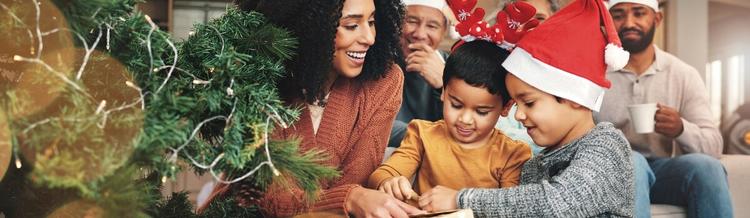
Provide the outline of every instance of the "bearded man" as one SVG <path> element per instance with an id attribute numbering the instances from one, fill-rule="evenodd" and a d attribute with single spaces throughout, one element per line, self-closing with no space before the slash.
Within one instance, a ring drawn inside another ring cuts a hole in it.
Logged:
<path id="1" fill-rule="evenodd" d="M 725 170 L 717 158 L 721 155 L 723 143 L 721 134 L 713 122 L 709 104 L 708 91 L 697 70 L 674 56 L 653 45 L 654 31 L 661 23 L 663 16 L 659 9 L 657 0 L 611 0 L 609 9 L 625 50 L 630 53 L 630 59 L 624 69 L 607 73 L 607 77 L 612 83 L 612 88 L 606 92 L 600 113 L 594 115 L 597 122 L 611 122 L 624 133 L 638 157 L 642 161 L 635 161 L 636 174 L 636 208 L 638 216 L 650 209 L 637 206 L 639 202 L 649 202 L 659 204 L 677 205 L 685 208 L 688 217 L 733 217 L 732 207 Z M 629 116 L 627 105 L 657 103 L 654 132 L 643 134 L 636 133 Z"/>

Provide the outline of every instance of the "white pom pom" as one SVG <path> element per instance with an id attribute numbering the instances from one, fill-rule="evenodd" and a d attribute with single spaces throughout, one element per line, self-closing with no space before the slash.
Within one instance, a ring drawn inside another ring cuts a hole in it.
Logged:
<path id="1" fill-rule="evenodd" d="M 623 69 L 627 65 L 629 58 L 629 53 L 620 47 L 610 43 L 605 47 L 605 62 L 607 65 L 607 72 Z"/>

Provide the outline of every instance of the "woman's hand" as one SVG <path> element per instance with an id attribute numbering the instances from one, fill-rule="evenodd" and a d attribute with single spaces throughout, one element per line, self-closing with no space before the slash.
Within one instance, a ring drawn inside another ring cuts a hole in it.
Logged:
<path id="1" fill-rule="evenodd" d="M 379 186 L 378 190 L 382 191 L 402 201 L 404 201 L 413 197 L 420 197 L 416 193 L 412 188 L 410 181 L 406 177 L 402 176 L 398 176 L 396 177 L 392 177 L 383 181 L 381 185 Z"/>
<path id="2" fill-rule="evenodd" d="M 437 186 L 432 189 L 422 194 L 419 200 L 419 206 L 423 209 L 430 212 L 457 209 L 456 197 L 458 192 L 455 190 L 445 187 L 441 186 Z"/>
<path id="3" fill-rule="evenodd" d="M 406 218 L 410 215 L 415 215 L 424 213 L 426 212 L 421 210 L 396 199 L 388 194 L 379 191 L 360 187 L 358 187 L 353 189 L 346 200 L 347 212 L 357 217 L 391 217 Z"/>

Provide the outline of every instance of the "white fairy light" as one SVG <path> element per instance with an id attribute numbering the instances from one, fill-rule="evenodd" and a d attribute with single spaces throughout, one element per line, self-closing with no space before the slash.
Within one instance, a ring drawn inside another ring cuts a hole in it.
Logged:
<path id="1" fill-rule="evenodd" d="M 234 90 L 232 88 L 235 82 L 234 78 L 232 78 L 229 86 L 226 90 L 227 94 L 230 96 L 234 96 Z"/>
<path id="2" fill-rule="evenodd" d="M 178 52 L 176 47 L 172 42 L 170 39 L 165 36 L 163 36 L 165 40 L 173 51 L 174 59 L 173 57 L 173 62 L 169 69 L 167 76 L 163 82 L 160 86 L 156 91 L 156 93 L 159 93 L 162 88 L 166 85 L 175 69 L 176 63 L 177 65 L 178 56 Z M 150 43 L 150 38 L 149 41 Z"/>
<path id="3" fill-rule="evenodd" d="M 153 69 L 153 56 L 151 46 L 151 36 L 153 32 L 157 29 L 157 27 L 155 23 L 154 24 L 152 20 L 149 15 L 144 15 L 145 18 L 148 23 L 150 24 L 151 28 L 148 33 L 147 36 L 146 43 L 150 61 L 149 65 L 149 69 Z"/>
<path id="4" fill-rule="evenodd" d="M 37 54 L 37 59 L 41 58 L 41 54 L 43 49 L 43 44 L 41 32 L 40 27 L 40 7 L 39 7 L 41 3 L 36 0 L 33 0 L 36 12 L 36 30 L 38 43 Z"/>
<path id="5" fill-rule="evenodd" d="M 265 165 L 269 166 L 274 176 L 279 176 L 280 172 L 273 163 L 269 148 L 269 136 L 268 136 L 271 117 L 270 115 L 266 120 L 265 129 L 263 136 L 263 140 L 266 157 L 267 160 L 262 162 L 254 168 L 241 176 L 227 181 L 215 172 L 214 168 L 225 155 L 222 153 L 212 160 L 210 164 L 206 164 L 200 163 L 193 158 L 187 151 L 183 149 L 194 137 L 197 132 L 202 126 L 204 124 L 213 120 L 222 118 L 222 116 L 216 116 L 205 120 L 197 125 L 190 137 L 183 145 L 177 148 L 170 148 L 173 152 L 170 158 L 169 157 L 170 162 L 175 162 L 178 153 L 182 152 L 195 167 L 209 171 L 216 182 L 227 184 L 235 183 L 243 180 L 255 174 L 259 169 Z"/>
<path id="6" fill-rule="evenodd" d="M 36 58 L 30 59 L 32 58 L 27 58 L 19 56 L 20 55 L 15 55 L 14 58 L 15 61 L 21 61 L 39 64 L 41 65 L 47 70 L 51 72 L 65 82 L 74 88 L 80 91 L 84 90 L 77 84 L 69 79 L 68 79 L 66 75 L 54 69 L 46 63 L 40 59 Z"/>
<path id="7" fill-rule="evenodd" d="M 144 98 L 144 95 L 141 95 L 141 97 L 135 101 L 129 104 L 108 110 L 103 112 L 101 120 L 97 124 L 98 127 L 102 129 L 105 127 L 108 117 L 111 113 L 121 111 L 126 109 L 133 108 L 138 104 L 143 102 Z"/>
<path id="8" fill-rule="evenodd" d="M 269 108 L 270 108 L 273 113 L 273 116 L 268 116 L 274 118 L 275 121 L 281 125 L 284 129 L 288 128 L 288 126 L 284 120 L 283 120 L 279 114 L 271 105 L 267 104 L 265 105 Z"/>
<path id="9" fill-rule="evenodd" d="M 196 125 L 187 141 L 180 146 L 176 149 L 172 149 L 173 151 L 172 157 L 176 157 L 177 153 L 190 143 L 203 125 L 211 121 L 219 119 L 226 119 L 226 117 L 224 116 L 215 116 L 204 120 L 197 125 Z"/>
<path id="10" fill-rule="evenodd" d="M 16 150 L 14 153 L 15 165 L 17 169 L 20 169 L 22 167 L 22 163 L 18 155 L 18 153 Z"/>
<path id="11" fill-rule="evenodd" d="M 268 131 L 268 127 L 270 126 L 269 121 L 271 117 L 268 117 L 266 121 L 264 136 L 264 144 L 267 160 L 267 161 L 273 172 L 275 176 L 279 176 L 281 174 L 280 173 L 275 167 L 271 159 L 268 143 L 269 142 Z"/>
<path id="12" fill-rule="evenodd" d="M 106 31 L 106 50 L 109 51 L 110 51 L 110 33 L 113 28 L 110 24 L 105 24 L 107 28 Z"/>
<path id="13" fill-rule="evenodd" d="M 195 79 L 191 82 L 194 84 L 199 85 L 203 85 L 208 84 L 212 81 L 207 81 L 199 79 Z"/>
<path id="14" fill-rule="evenodd" d="M 237 98 L 234 98 L 234 100 L 232 108 L 228 117 L 227 118 L 225 125 L 225 126 L 229 126 L 230 122 L 234 115 L 235 110 L 236 112 L 236 107 L 238 100 Z"/>
<path id="15" fill-rule="evenodd" d="M 86 43 L 86 40 L 82 40 L 83 44 L 83 47 L 86 52 L 83 56 L 83 61 L 78 69 L 78 73 L 76 75 L 76 80 L 80 80 L 82 75 L 83 75 L 83 68 L 84 70 L 89 61 L 89 58 L 94 50 L 96 50 L 96 47 L 99 43 L 99 39 L 103 38 L 102 37 L 102 28 L 103 27 L 99 26 L 99 35 L 97 35 L 95 39 L 93 45 L 92 43 L 90 48 Z"/>
<path id="16" fill-rule="evenodd" d="M 95 114 L 98 114 L 96 115 L 100 114 L 106 105 L 106 100 L 102 100 L 96 110 Z"/>
<path id="17" fill-rule="evenodd" d="M 49 31 L 44 32 L 43 31 L 42 36 L 48 36 L 48 35 L 56 33 L 60 31 L 60 29 L 58 28 L 54 28 L 56 29 L 53 29 Z"/>
<path id="18" fill-rule="evenodd" d="M 139 90 L 140 90 L 140 88 L 136 86 L 133 82 L 129 81 L 127 81 L 125 82 L 126 86 Z"/>
<path id="19" fill-rule="evenodd" d="M 271 117 L 267 117 L 266 122 L 264 136 L 264 145 L 267 161 L 262 162 L 253 169 L 248 172 L 242 176 L 233 179 L 228 181 L 223 179 L 214 172 L 213 168 L 209 168 L 209 170 L 216 181 L 221 183 L 228 184 L 235 183 L 243 180 L 254 174 L 264 165 L 268 165 L 271 169 L 274 176 L 279 176 L 280 172 L 274 165 L 270 154 L 268 142 L 269 142 L 268 135 L 268 126 L 270 126 L 270 121 Z"/>

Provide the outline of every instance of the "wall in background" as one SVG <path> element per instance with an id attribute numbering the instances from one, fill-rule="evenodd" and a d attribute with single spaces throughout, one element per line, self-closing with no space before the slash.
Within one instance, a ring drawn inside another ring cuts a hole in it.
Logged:
<path id="1" fill-rule="evenodd" d="M 224 1 L 186 1 L 176 0 L 174 3 L 174 31 L 170 31 L 174 37 L 178 39 L 186 39 L 193 28 L 193 25 L 200 23 L 205 23 L 224 14 L 227 8 L 231 3 Z"/>
<path id="2" fill-rule="evenodd" d="M 709 36 L 708 40 L 709 45 L 708 54 L 709 61 L 706 76 L 712 98 L 711 106 L 714 113 L 721 113 L 716 118 L 722 120 L 744 103 L 750 102 L 750 78 L 748 64 L 750 60 L 750 28 L 748 22 L 750 18 L 750 1 L 741 1 L 722 0 L 709 2 Z"/>

